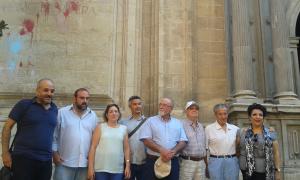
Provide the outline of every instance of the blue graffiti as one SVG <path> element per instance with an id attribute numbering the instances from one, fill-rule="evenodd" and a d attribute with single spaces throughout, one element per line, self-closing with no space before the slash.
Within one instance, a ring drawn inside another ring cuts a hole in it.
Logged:
<path id="1" fill-rule="evenodd" d="M 22 45 L 21 41 L 15 40 L 17 41 L 14 41 L 10 43 L 10 48 L 9 46 L 10 52 L 12 52 L 14 54 L 18 54 L 21 50 L 22 49 Z"/>
<path id="2" fill-rule="evenodd" d="M 16 68 L 16 62 L 12 60 L 8 62 L 8 69 L 10 73 L 13 73 Z"/>

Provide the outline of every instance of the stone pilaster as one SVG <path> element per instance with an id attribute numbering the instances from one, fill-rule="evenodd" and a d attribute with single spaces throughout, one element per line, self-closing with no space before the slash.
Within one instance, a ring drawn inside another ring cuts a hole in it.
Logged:
<path id="1" fill-rule="evenodd" d="M 242 99 L 246 98 L 247 99 L 252 98 L 254 99 L 256 95 L 253 89 L 252 59 L 251 50 L 251 45 L 249 33 L 250 26 L 249 23 L 249 17 L 247 11 L 247 0 L 232 0 L 232 23 L 233 45 L 233 50 L 234 82 L 235 92 L 234 97 L 238 99 Z"/>
<path id="2" fill-rule="evenodd" d="M 285 10 L 284 1 L 280 0 L 270 0 L 271 20 L 272 36 L 273 56 L 275 76 L 276 88 L 276 93 L 274 97 L 280 103 L 289 103 L 293 102 L 298 98 L 294 92 L 294 86 L 292 70 L 292 65 L 289 47 L 288 46 L 288 29 L 287 20 L 285 16 Z"/>

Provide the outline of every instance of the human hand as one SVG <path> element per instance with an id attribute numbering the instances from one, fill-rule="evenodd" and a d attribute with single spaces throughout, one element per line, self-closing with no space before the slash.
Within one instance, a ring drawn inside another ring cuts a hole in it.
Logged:
<path id="1" fill-rule="evenodd" d="M 281 180 L 281 173 L 279 171 L 275 171 L 275 180 Z"/>
<path id="2" fill-rule="evenodd" d="M 88 173 L 87 177 L 88 175 L 87 179 L 90 180 L 94 180 L 95 178 L 95 173 L 93 169 L 92 168 L 88 168 Z"/>
<path id="3" fill-rule="evenodd" d="M 127 164 L 126 162 L 126 166 L 124 172 L 124 177 L 125 179 L 129 179 L 131 175 L 130 168 L 130 164 Z"/>
<path id="4" fill-rule="evenodd" d="M 12 164 L 11 154 L 8 152 L 2 154 L 3 165 L 6 167 L 11 168 Z"/>
<path id="5" fill-rule="evenodd" d="M 55 165 L 60 165 L 63 161 L 58 152 L 53 152 L 53 161 Z"/>
<path id="6" fill-rule="evenodd" d="M 172 159 L 170 158 L 172 158 L 174 153 L 170 150 L 164 149 L 163 148 L 160 152 L 160 154 L 162 161 L 166 162 L 170 160 Z"/>

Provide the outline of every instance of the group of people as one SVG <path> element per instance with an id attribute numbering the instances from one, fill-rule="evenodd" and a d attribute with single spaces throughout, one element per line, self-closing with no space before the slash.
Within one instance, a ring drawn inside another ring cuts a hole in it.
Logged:
<path id="1" fill-rule="evenodd" d="M 53 180 L 120 180 L 124 179 L 139 180 L 152 180 L 156 179 L 177 180 L 198 180 L 206 177 L 215 180 L 238 180 L 240 169 L 244 180 L 257 180 L 264 179 L 269 180 L 280 179 L 280 161 L 278 144 L 275 129 L 264 126 L 263 121 L 267 112 L 265 107 L 259 104 L 253 104 L 248 107 L 248 114 L 250 121 L 250 127 L 240 129 L 236 126 L 228 123 L 228 107 L 224 104 L 216 104 L 213 110 L 217 121 L 204 128 L 199 119 L 199 104 L 194 101 L 188 101 L 183 109 L 187 117 L 183 120 L 179 120 L 170 115 L 175 104 L 171 98 L 162 98 L 159 102 L 159 110 L 158 115 L 146 118 L 143 114 L 143 100 L 138 96 L 129 97 L 128 104 L 131 111 L 130 117 L 121 119 L 121 112 L 118 104 L 108 104 L 103 114 L 104 123 L 99 123 L 99 119 L 94 111 L 89 108 L 89 91 L 83 87 L 75 90 L 72 104 L 58 109 L 52 101 L 54 93 L 54 85 L 51 79 L 42 79 L 37 83 L 36 96 L 32 99 L 25 99 L 18 102 L 12 109 L 2 131 L 2 159 L 4 165 L 12 170 L 13 174 L 12 180 L 50 180 L 52 176 L 52 161 L 55 165 Z M 163 177 L 158 177 L 154 167 L 159 160 L 170 165 L 170 171 Z M 17 123 L 17 131 L 11 146 L 10 145 L 11 130 Z"/>

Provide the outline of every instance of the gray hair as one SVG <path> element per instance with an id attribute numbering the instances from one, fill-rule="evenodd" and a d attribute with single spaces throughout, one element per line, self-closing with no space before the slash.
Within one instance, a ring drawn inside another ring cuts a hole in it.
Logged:
<path id="1" fill-rule="evenodd" d="M 225 104 L 216 104 L 213 109 L 214 113 L 215 113 L 220 109 L 224 109 L 224 107 L 227 111 L 228 110 L 228 106 Z"/>

